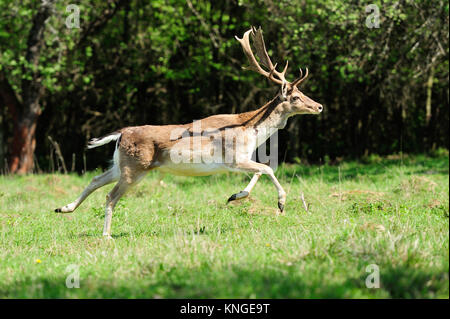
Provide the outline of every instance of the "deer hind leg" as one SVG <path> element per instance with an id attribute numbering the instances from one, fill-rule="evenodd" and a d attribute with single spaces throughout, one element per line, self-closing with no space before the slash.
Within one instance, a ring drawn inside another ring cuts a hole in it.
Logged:
<path id="1" fill-rule="evenodd" d="M 115 166 L 102 174 L 94 177 L 90 184 L 88 185 L 82 193 L 75 201 L 60 208 L 55 209 L 55 212 L 60 213 L 70 213 L 74 211 L 89 195 L 97 189 L 101 187 L 111 183 L 119 179 L 119 169 Z"/>
<path id="2" fill-rule="evenodd" d="M 259 163 L 253 161 L 244 162 L 235 164 L 232 168 L 234 170 L 247 172 L 251 172 L 255 173 L 255 174 L 249 184 L 244 191 L 236 194 L 239 194 L 245 192 L 249 193 L 248 189 L 252 189 L 256 183 L 259 178 L 260 174 L 267 174 L 276 188 L 278 193 L 278 206 L 281 212 L 283 212 L 286 199 L 286 193 L 277 179 L 274 174 L 273 170 L 269 166 Z M 234 200 L 232 195 L 229 200 Z"/>
<path id="3" fill-rule="evenodd" d="M 111 223 L 113 211 L 116 205 L 119 200 L 126 192 L 130 187 L 138 183 L 145 175 L 148 171 L 135 171 L 129 168 L 130 167 L 121 168 L 122 173 L 118 182 L 111 191 L 106 197 L 105 218 L 104 224 L 103 235 L 111 239 Z"/>

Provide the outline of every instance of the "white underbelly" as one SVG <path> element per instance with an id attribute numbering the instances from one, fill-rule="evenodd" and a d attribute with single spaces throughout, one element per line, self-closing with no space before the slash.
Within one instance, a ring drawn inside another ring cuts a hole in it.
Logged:
<path id="1" fill-rule="evenodd" d="M 230 169 L 222 163 L 179 163 L 177 164 L 172 162 L 163 165 L 158 168 L 160 171 L 176 175 L 189 176 L 203 176 L 210 175 L 227 172 Z"/>

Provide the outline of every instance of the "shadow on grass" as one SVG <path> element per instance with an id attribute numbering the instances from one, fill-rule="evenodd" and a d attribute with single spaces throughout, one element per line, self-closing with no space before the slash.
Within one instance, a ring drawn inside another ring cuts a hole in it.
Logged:
<path id="1" fill-rule="evenodd" d="M 393 298 L 421 298 L 428 295 L 431 297 L 439 297 L 435 295 L 440 292 L 446 291 L 446 298 L 448 298 L 449 288 L 449 279 L 448 268 L 447 271 L 432 273 L 423 272 L 412 267 L 397 267 L 399 268 L 390 267 L 382 272 L 382 284 L 384 289 L 389 292 L 389 295 Z"/>
<path id="2" fill-rule="evenodd" d="M 96 279 L 91 276 L 81 277 L 79 289 L 70 289 L 65 287 L 66 277 L 46 278 L 29 278 L 15 282 L 7 286 L 0 284 L 0 297 L 5 298 L 356 298 L 375 298 L 379 297 L 402 298 L 448 298 L 448 268 L 435 271 L 424 271 L 405 264 L 398 267 L 381 267 L 381 287 L 377 289 L 370 289 L 365 286 L 365 281 L 367 274 L 362 272 L 359 278 L 344 278 L 337 283 L 328 283 L 323 281 L 325 273 L 316 272 L 305 276 L 294 266 L 275 265 L 261 269 L 249 266 L 248 267 L 236 266 L 225 269 L 214 269 L 210 264 L 204 264 L 196 268 L 168 267 L 163 264 L 141 265 L 140 273 L 117 279 L 108 278 Z"/>

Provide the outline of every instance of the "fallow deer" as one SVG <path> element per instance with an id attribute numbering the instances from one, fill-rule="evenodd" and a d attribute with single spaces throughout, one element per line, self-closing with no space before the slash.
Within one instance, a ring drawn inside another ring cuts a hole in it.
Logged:
<path id="1" fill-rule="evenodd" d="M 248 196 L 262 174 L 268 175 L 277 189 L 279 210 L 283 212 L 286 199 L 286 193 L 275 176 L 272 167 L 252 160 L 252 153 L 274 132 L 285 127 L 288 117 L 299 114 L 320 114 L 323 106 L 302 93 L 297 87 L 308 75 L 308 68 L 304 77 L 300 68 L 300 77 L 292 82 L 286 80 L 285 75 L 288 65 L 287 61 L 282 72 L 277 71 L 266 50 L 261 29 L 252 28 L 246 31 L 241 39 L 237 37 L 250 64 L 248 68 L 264 76 L 281 87 L 278 94 L 268 103 L 256 110 L 238 114 L 224 114 L 211 116 L 201 120 L 202 127 L 215 134 L 209 135 L 196 132 L 195 123 L 157 126 L 151 125 L 124 128 L 100 138 L 94 138 L 88 144 L 88 148 L 94 148 L 116 140 L 112 167 L 101 175 L 94 177 L 92 181 L 75 201 L 54 211 L 61 213 L 71 213 L 95 190 L 114 181 L 119 181 L 106 197 L 105 218 L 103 236 L 111 237 L 111 222 L 113 210 L 117 202 L 131 186 L 139 182 L 147 172 L 154 169 L 179 175 L 192 176 L 208 175 L 230 171 L 235 172 L 248 172 L 254 174 L 246 188 L 231 196 L 227 201 L 238 200 Z M 191 161 L 196 154 L 206 158 L 214 154 L 219 154 L 215 161 Z M 173 154 L 187 154 L 189 161 L 175 161 Z M 259 61 L 257 61 L 250 45 L 250 37 L 252 37 Z M 234 136 L 233 143 L 226 139 L 226 131 Z M 230 158 L 225 158 L 229 153 L 234 155 Z"/>

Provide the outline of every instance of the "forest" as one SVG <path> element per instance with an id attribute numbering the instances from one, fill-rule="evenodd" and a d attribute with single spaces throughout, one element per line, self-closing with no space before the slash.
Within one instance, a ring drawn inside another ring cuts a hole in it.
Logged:
<path id="1" fill-rule="evenodd" d="M 243 69 L 248 63 L 234 35 L 240 36 L 252 26 L 261 26 L 271 58 L 280 65 L 289 60 L 288 78 L 298 77 L 299 68 L 308 68 L 310 75 L 301 88 L 303 92 L 325 106 L 321 116 L 300 116 L 290 119 L 286 129 L 279 132 L 280 162 L 313 163 L 334 163 L 344 159 L 363 159 L 374 155 L 432 153 L 449 147 L 449 5 L 447 1 L 404 0 L 400 1 L 254 0 L 211 1 L 193 0 L 110 0 L 104 1 L 0 0 L 0 168 L 2 173 L 22 174 L 35 172 L 74 171 L 81 172 L 107 166 L 112 154 L 109 147 L 87 151 L 86 144 L 90 138 L 101 136 L 126 126 L 187 123 L 214 114 L 243 112 L 256 109 L 275 96 L 278 89 L 257 74 Z"/>

